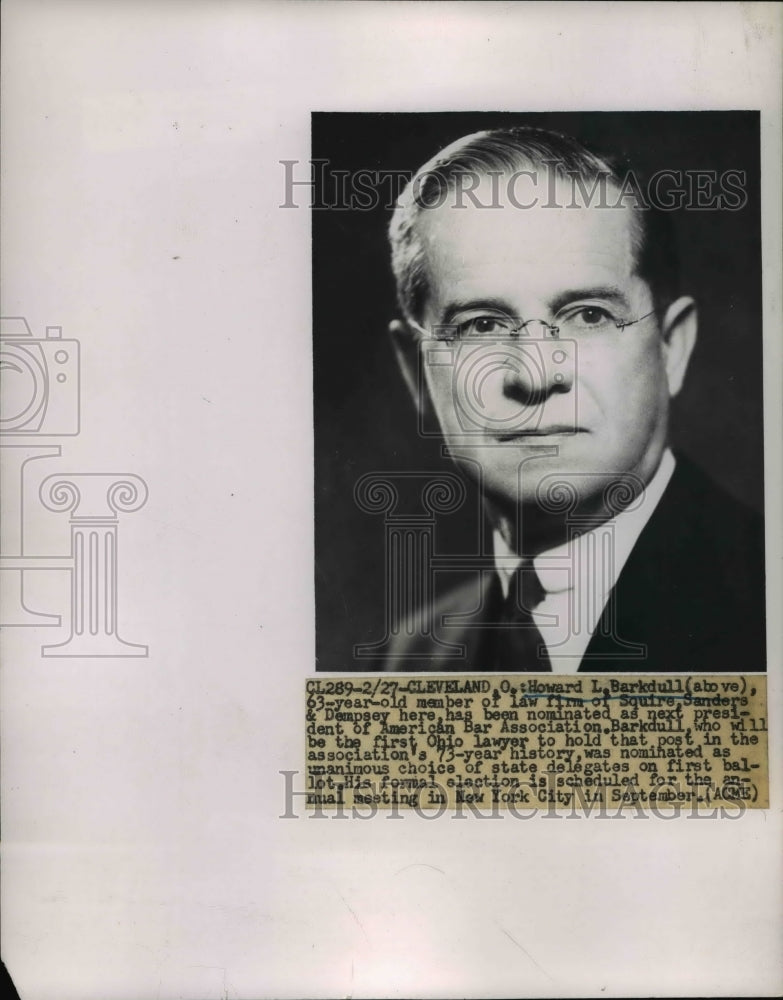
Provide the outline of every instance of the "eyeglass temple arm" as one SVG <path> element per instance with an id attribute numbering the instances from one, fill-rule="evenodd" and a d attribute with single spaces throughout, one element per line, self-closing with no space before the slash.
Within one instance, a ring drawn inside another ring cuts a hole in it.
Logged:
<path id="1" fill-rule="evenodd" d="M 616 327 L 619 329 L 623 329 L 628 326 L 634 325 L 651 316 L 655 313 L 655 308 L 653 310 L 634 320 L 629 321 L 625 321 L 621 320 L 616 322 Z"/>

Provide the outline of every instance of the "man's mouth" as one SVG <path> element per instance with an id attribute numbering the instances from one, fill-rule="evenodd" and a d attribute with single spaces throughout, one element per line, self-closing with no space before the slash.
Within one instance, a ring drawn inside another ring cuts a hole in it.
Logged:
<path id="1" fill-rule="evenodd" d="M 521 440 L 531 438 L 538 438 L 554 436 L 573 435 L 586 432 L 583 428 L 575 427 L 572 425 L 551 425 L 544 427 L 539 427 L 527 429 L 518 429 L 502 434 L 495 434 L 496 439 L 501 442 Z"/>

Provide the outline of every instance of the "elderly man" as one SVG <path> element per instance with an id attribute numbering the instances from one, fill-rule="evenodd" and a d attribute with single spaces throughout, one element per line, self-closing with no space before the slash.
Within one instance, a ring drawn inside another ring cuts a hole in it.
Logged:
<path id="1" fill-rule="evenodd" d="M 435 420 L 456 466 L 478 484 L 492 533 L 492 559 L 476 567 L 470 582 L 448 590 L 398 629 L 398 638 L 381 665 L 387 670 L 538 671 L 758 671 L 766 669 L 762 523 L 669 447 L 670 402 L 682 386 L 698 330 L 694 299 L 680 293 L 666 218 L 642 204 L 634 180 L 571 138 L 527 127 L 478 132 L 453 143 L 421 168 L 400 197 L 389 231 L 401 314 L 390 326 L 401 368 L 423 421 Z"/>

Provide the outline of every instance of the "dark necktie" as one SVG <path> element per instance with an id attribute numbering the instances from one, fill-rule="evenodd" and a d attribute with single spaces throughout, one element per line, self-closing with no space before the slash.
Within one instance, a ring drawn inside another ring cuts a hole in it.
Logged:
<path id="1" fill-rule="evenodd" d="M 544 598 L 545 593 L 536 573 L 531 559 L 524 559 L 510 580 L 509 592 L 503 604 L 502 627 L 497 630 L 497 669 L 503 671 L 552 672 L 552 667 L 547 648 L 540 631 L 531 614 Z"/>

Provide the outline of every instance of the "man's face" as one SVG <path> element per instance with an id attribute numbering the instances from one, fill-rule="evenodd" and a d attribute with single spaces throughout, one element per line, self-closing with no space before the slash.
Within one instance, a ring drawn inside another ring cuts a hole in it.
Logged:
<path id="1" fill-rule="evenodd" d="M 423 324 L 429 331 L 441 324 L 464 324 L 462 336 L 449 345 L 422 341 L 424 379 L 443 434 L 455 460 L 473 477 L 480 463 L 486 495 L 502 504 L 535 503 L 537 487 L 547 475 L 573 482 L 582 496 L 586 487 L 598 496 L 617 474 L 633 473 L 646 484 L 654 473 L 666 444 L 670 395 L 677 389 L 667 369 L 667 345 L 654 315 L 621 330 L 604 316 L 630 321 L 650 313 L 654 306 L 649 286 L 635 274 L 633 209 L 584 207 L 488 208 L 469 203 L 457 209 L 451 197 L 440 207 L 422 211 L 418 225 L 427 258 L 430 290 Z M 560 340 L 497 339 L 494 317 L 510 317 L 515 325 L 537 318 L 561 326 Z M 491 204 L 493 193 L 487 181 L 475 190 L 480 204 Z M 572 203 L 570 183 L 557 193 L 560 206 Z"/>

